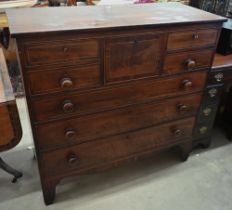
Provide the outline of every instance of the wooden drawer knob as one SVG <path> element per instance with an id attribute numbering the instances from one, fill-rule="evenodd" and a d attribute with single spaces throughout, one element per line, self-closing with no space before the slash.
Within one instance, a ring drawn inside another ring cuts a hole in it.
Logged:
<path id="1" fill-rule="evenodd" d="M 193 85 L 191 81 L 189 80 L 183 80 L 182 82 L 182 86 L 185 90 L 190 89 Z"/>
<path id="2" fill-rule="evenodd" d="M 188 106 L 183 104 L 180 104 L 177 106 L 177 110 L 182 114 L 186 113 L 188 110 Z"/>
<path id="3" fill-rule="evenodd" d="M 61 88 L 66 89 L 71 88 L 73 86 L 73 82 L 72 82 L 71 78 L 67 78 L 69 77 L 61 79 L 60 83 L 61 87 Z"/>
<path id="4" fill-rule="evenodd" d="M 74 140 L 76 136 L 77 133 L 76 130 L 72 129 L 67 129 L 65 133 L 65 138 L 69 140 Z"/>
<path id="5" fill-rule="evenodd" d="M 182 135 L 182 131 L 179 129 L 173 129 L 172 132 L 175 137 L 180 137 Z"/>
<path id="6" fill-rule="evenodd" d="M 192 69 L 196 67 L 196 62 L 195 61 L 191 59 L 187 59 L 186 62 L 186 64 L 188 69 Z"/>
<path id="7" fill-rule="evenodd" d="M 74 111 L 75 107 L 73 103 L 72 104 L 71 100 L 65 100 L 63 103 L 63 110 L 65 113 L 69 113 Z"/>
<path id="8" fill-rule="evenodd" d="M 70 164 L 74 164 L 78 162 L 79 160 L 78 156 L 76 154 L 72 153 L 71 153 L 69 154 L 68 154 L 67 158 L 67 162 Z"/>

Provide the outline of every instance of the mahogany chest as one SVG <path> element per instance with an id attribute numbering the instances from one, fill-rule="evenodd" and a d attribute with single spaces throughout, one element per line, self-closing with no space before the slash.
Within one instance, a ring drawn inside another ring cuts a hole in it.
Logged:
<path id="1" fill-rule="evenodd" d="M 196 118 L 200 113 L 200 107 L 208 73 L 211 67 L 222 23 L 226 19 L 177 3 L 165 3 L 141 5 L 85 7 L 79 8 L 48 8 L 7 10 L 10 27 L 10 32 L 16 39 L 30 117 L 37 154 L 44 198 L 46 204 L 53 203 L 57 183 L 62 179 L 68 176 L 88 173 L 112 167 L 138 158 L 156 151 L 176 146 L 180 146 L 182 159 L 186 160 L 192 148 L 194 127 L 196 126 Z"/>

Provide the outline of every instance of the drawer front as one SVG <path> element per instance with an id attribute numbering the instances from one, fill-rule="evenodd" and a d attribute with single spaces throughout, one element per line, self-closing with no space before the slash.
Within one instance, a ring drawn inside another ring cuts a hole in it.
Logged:
<path id="1" fill-rule="evenodd" d="M 32 95 L 47 93 L 61 92 L 64 91 L 75 89 L 80 89 L 91 88 L 95 87 L 100 86 L 101 81 L 100 66 L 98 65 L 91 65 L 93 66 L 89 66 L 83 67 L 77 66 L 66 68 L 53 70 L 39 71 L 28 72 L 30 91 Z"/>
<path id="2" fill-rule="evenodd" d="M 141 103 L 172 96 L 203 90 L 207 74 L 206 72 L 195 72 L 170 78 L 164 78 L 157 80 L 150 80 L 134 82 L 122 85 L 109 87 L 107 88 L 94 91 L 88 93 L 78 94 L 67 94 L 63 96 L 46 97 L 42 97 L 39 99 L 33 99 L 31 102 L 31 107 L 35 117 L 35 120 L 38 121 L 68 117 L 72 115 L 85 114 L 93 113 L 126 106 L 133 104 Z"/>
<path id="3" fill-rule="evenodd" d="M 63 63 L 81 63 L 87 60 L 94 59 L 98 59 L 100 49 L 98 40 L 92 39 L 78 39 L 80 40 L 56 41 L 52 41 L 37 43 L 29 44 L 25 44 L 25 48 L 26 66 L 47 65 L 51 65 Z"/>
<path id="4" fill-rule="evenodd" d="M 70 120 L 62 121 L 40 125 L 35 127 L 37 138 L 37 142 L 41 149 L 47 149 L 81 143 L 94 139 L 100 138 L 130 131 L 155 125 L 156 124 L 176 119 L 194 115 L 197 113 L 201 99 L 201 94 L 196 94 L 183 97 L 178 97 L 174 99 L 165 100 L 164 102 L 156 103 L 151 103 L 143 105 L 137 105 L 122 109 L 100 113 Z"/>
<path id="5" fill-rule="evenodd" d="M 210 50 L 206 50 L 189 52 L 180 53 L 168 54 L 165 58 L 164 64 L 163 71 L 165 74 L 172 74 L 179 73 L 184 71 L 200 69 L 205 68 L 209 68 L 211 65 L 212 60 L 214 53 L 214 52 L 211 48 Z"/>
<path id="6" fill-rule="evenodd" d="M 45 173 L 50 175 L 55 174 L 66 173 L 73 170 L 83 170 L 97 167 L 101 165 L 106 165 L 112 162 L 125 159 L 129 157 L 138 155 L 139 153 L 151 151 L 164 147 L 168 146 L 176 142 L 188 140 L 192 137 L 192 131 L 195 119 L 196 118 L 190 118 L 182 120 L 155 127 L 152 127 L 125 134 L 115 136 L 108 138 L 82 144 L 68 148 L 40 154 L 40 160 L 43 164 L 43 169 Z"/>
<path id="7" fill-rule="evenodd" d="M 151 76 L 155 76 L 159 75 L 161 67 L 161 61 L 164 48 L 164 34 L 144 34 L 146 35 L 141 35 L 116 38 L 109 39 L 106 41 L 105 58 L 105 78 L 106 82 L 112 82 L 124 80 L 128 80 L 136 78 L 141 78 Z"/>
<path id="8" fill-rule="evenodd" d="M 167 50 L 169 51 L 185 49 L 193 49 L 216 45 L 217 38 L 218 34 L 218 30 L 216 29 L 203 29 L 201 30 L 197 30 L 178 32 L 174 32 L 169 34 L 168 41 Z"/>
<path id="9" fill-rule="evenodd" d="M 211 70 L 209 79 L 208 83 L 211 84 L 218 84 L 222 83 L 226 84 L 226 85 L 231 83 L 232 77 L 232 68 L 230 67 L 231 68 L 226 68 L 214 71 L 212 71 Z"/>

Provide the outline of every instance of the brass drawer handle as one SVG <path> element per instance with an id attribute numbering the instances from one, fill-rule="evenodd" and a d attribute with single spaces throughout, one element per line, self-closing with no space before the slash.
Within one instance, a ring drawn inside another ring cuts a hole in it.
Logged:
<path id="1" fill-rule="evenodd" d="M 216 88 L 213 88 L 209 90 L 208 93 L 211 98 L 213 98 L 217 95 L 217 91 L 218 92 Z"/>
<path id="2" fill-rule="evenodd" d="M 204 116 L 208 117 L 208 115 L 209 117 L 212 112 L 212 109 L 210 108 L 205 108 L 203 111 Z"/>
<path id="3" fill-rule="evenodd" d="M 216 74 L 215 75 L 214 77 L 217 82 L 219 82 L 223 81 L 224 77 L 223 73 L 220 72 Z"/>
<path id="4" fill-rule="evenodd" d="M 65 138 L 69 140 L 74 140 L 77 134 L 76 130 L 72 129 L 66 129 L 65 134 Z"/>
<path id="5" fill-rule="evenodd" d="M 188 69 L 192 69 L 196 67 L 196 61 L 195 61 L 190 58 L 185 61 L 187 62 L 185 62 Z"/>
<path id="6" fill-rule="evenodd" d="M 197 34 L 193 34 L 193 39 L 197 40 L 198 38 L 199 40 L 199 35 Z"/>
<path id="7" fill-rule="evenodd" d="M 187 112 L 188 110 L 188 106 L 183 104 L 179 104 L 178 106 L 177 104 L 177 109 L 179 112 L 179 113 L 183 114 Z"/>
<path id="8" fill-rule="evenodd" d="M 193 85 L 191 81 L 189 80 L 183 80 L 182 83 L 182 88 L 184 88 L 186 90 L 190 89 Z"/>
<path id="9" fill-rule="evenodd" d="M 65 78 L 64 78 L 60 80 L 60 84 L 61 88 L 66 89 L 71 88 L 73 85 L 72 79 L 67 77 Z"/>
<path id="10" fill-rule="evenodd" d="M 73 153 L 71 153 L 67 155 L 67 162 L 70 164 L 74 164 L 80 161 L 79 160 L 79 159 L 77 155 Z"/>
<path id="11" fill-rule="evenodd" d="M 72 100 L 65 100 L 63 103 L 63 110 L 65 113 L 69 113 L 74 111 L 75 110 L 75 106 L 74 105 L 71 101 Z"/>
<path id="12" fill-rule="evenodd" d="M 200 134 L 202 134 L 202 135 L 206 133 L 208 131 L 208 127 L 204 126 L 203 126 L 199 128 Z"/>

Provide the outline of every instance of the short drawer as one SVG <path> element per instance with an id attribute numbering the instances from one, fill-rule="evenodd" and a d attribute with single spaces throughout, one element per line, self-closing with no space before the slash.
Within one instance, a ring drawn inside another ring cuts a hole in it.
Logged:
<path id="1" fill-rule="evenodd" d="M 141 78 L 154 76 L 158 76 L 160 72 L 161 68 L 162 57 L 164 49 L 165 44 L 164 43 L 165 34 L 147 33 L 144 34 L 136 35 L 135 34 L 121 37 L 112 38 L 106 40 L 105 49 L 105 82 L 108 83 L 133 79 L 137 78 Z"/>
<path id="2" fill-rule="evenodd" d="M 196 69 L 208 68 L 211 66 L 212 58 L 213 60 L 214 51 L 211 49 L 207 50 L 205 50 L 188 52 L 178 53 L 174 53 L 166 55 L 164 63 L 163 72 L 165 74 L 172 74 L 179 73 L 185 71 L 198 70 Z"/>
<path id="3" fill-rule="evenodd" d="M 185 49 L 193 49 L 216 45 L 217 38 L 218 34 L 218 29 L 214 29 L 210 28 L 208 29 L 204 29 L 187 31 L 173 32 L 169 34 L 167 48 L 168 51 L 178 50 Z"/>
<path id="4" fill-rule="evenodd" d="M 79 66 L 75 66 L 71 67 L 53 70 L 36 71 L 28 72 L 29 84 L 30 91 L 32 95 L 47 93 L 50 93 L 66 91 L 75 89 L 79 90 L 80 89 L 91 88 L 95 87 L 100 86 L 101 80 L 100 75 L 100 66 L 98 65 L 93 65 L 91 66 L 85 66 L 87 67 Z"/>
<path id="5" fill-rule="evenodd" d="M 203 72 L 196 72 L 169 78 L 164 78 L 157 80 L 147 80 L 128 83 L 129 84 L 118 85 L 96 90 L 90 92 L 77 94 L 68 94 L 60 96 L 43 97 L 34 99 L 31 102 L 31 107 L 36 121 L 40 121 L 68 117 L 72 115 L 87 114 L 113 109 L 139 103 L 151 101 L 172 96 L 175 96 L 203 90 L 205 83 L 207 73 L 202 71 Z"/>
<path id="6" fill-rule="evenodd" d="M 63 149 L 50 152 L 45 152 L 40 154 L 40 160 L 43 164 L 43 169 L 45 173 L 50 175 L 63 173 L 67 173 L 73 170 L 81 171 L 86 170 L 97 167 L 101 165 L 106 165 L 116 161 L 121 160 L 138 155 L 140 153 L 151 151 L 174 144 L 174 143 L 183 141 L 190 140 L 192 136 L 192 131 L 195 120 L 195 118 L 190 118 L 181 120 L 155 127 L 152 127 L 136 131 L 99 140 L 82 144 L 68 148 Z"/>
<path id="7" fill-rule="evenodd" d="M 61 120 L 63 121 L 49 123 L 42 125 L 35 126 L 35 130 L 37 135 L 37 140 L 38 144 L 41 149 L 47 149 L 82 143 L 91 140 L 134 130 L 151 126 L 171 120 L 196 115 L 201 101 L 201 94 L 196 94 L 179 97 L 173 99 L 169 99 L 159 103 L 150 103 L 142 105 L 137 105 L 112 111 L 105 112 L 68 120 Z"/>
<path id="8" fill-rule="evenodd" d="M 80 63 L 90 59 L 98 59 L 100 49 L 98 40 L 92 39 L 80 39 L 76 40 L 69 40 L 51 41 L 25 44 L 24 48 L 25 52 L 25 66 L 47 65 L 51 65 L 63 63 Z"/>

